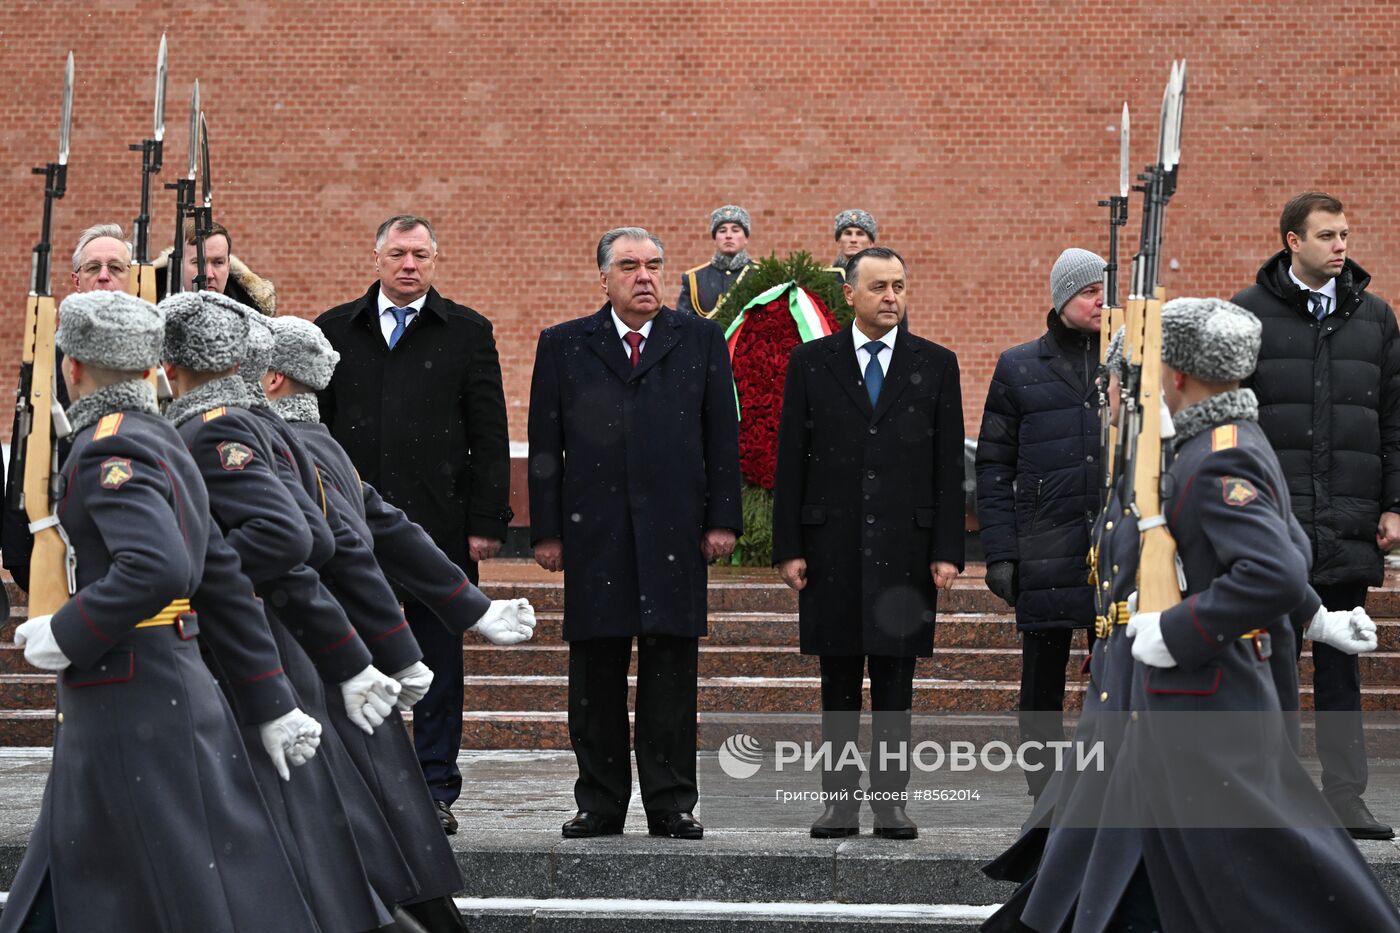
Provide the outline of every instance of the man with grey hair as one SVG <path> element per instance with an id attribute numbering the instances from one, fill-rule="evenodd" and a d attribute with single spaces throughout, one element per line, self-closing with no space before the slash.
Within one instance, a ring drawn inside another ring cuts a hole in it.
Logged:
<path id="1" fill-rule="evenodd" d="M 101 223 L 89 227 L 80 234 L 73 253 L 72 282 L 74 293 L 97 291 L 128 291 L 131 249 L 119 224 Z M 28 520 L 22 509 L 7 508 L 0 523 L 0 559 L 21 589 L 28 589 L 32 537 L 28 530 Z M 68 407 L 69 397 L 64 383 L 60 378 L 56 385 L 55 398 L 62 407 Z M 61 370 L 63 358 L 62 350 L 56 350 L 55 370 Z M 17 413 L 11 431 L 11 438 L 19 436 L 19 422 Z M 60 457 L 66 454 L 69 442 L 62 440 L 59 449 Z M 21 482 L 21 477 L 7 475 L 6 485 Z M 17 461 L 10 456 L 8 466 L 11 470 Z"/>
<path id="2" fill-rule="evenodd" d="M 406 213 L 387 218 L 377 229 L 373 254 L 379 279 L 360 297 L 323 313 L 316 321 L 341 357 L 333 379 L 319 395 L 320 416 L 365 479 L 427 531 L 444 553 L 477 583 L 477 562 L 496 556 L 509 524 L 509 437 L 499 361 L 490 321 L 475 310 L 442 297 L 432 286 L 439 257 L 437 235 L 428 219 Z M 461 738 L 463 687 L 461 632 L 449 632 L 422 602 L 405 597 L 405 614 L 434 677 L 430 688 L 414 709 L 414 743 L 425 777 L 449 835 L 458 825 L 449 808 L 461 793 L 461 776 L 456 763 Z"/>
<path id="3" fill-rule="evenodd" d="M 74 292 L 99 291 L 127 291 L 131 259 L 131 247 L 118 224 L 104 223 L 91 226 L 80 234 L 73 255 L 72 282 Z"/>
<path id="4" fill-rule="evenodd" d="M 629 764 L 628 671 L 635 637 L 638 669 L 634 745 L 643 802 L 651 835 L 700 839 L 704 829 L 695 818 L 698 638 L 706 634 L 706 563 L 728 557 L 742 528 L 737 419 L 729 358 L 721 327 L 697 314 L 664 308 L 660 295 L 664 258 L 661 241 L 639 226 L 608 230 L 597 245 L 599 283 L 608 300 L 596 313 L 545 329 L 538 340 L 531 390 L 529 419 L 531 536 L 537 562 L 548 571 L 566 571 L 563 637 L 569 644 L 568 721 L 580 775 L 574 785 L 578 814 L 562 826 L 565 838 L 620 834 L 627 816 L 632 784 Z"/>

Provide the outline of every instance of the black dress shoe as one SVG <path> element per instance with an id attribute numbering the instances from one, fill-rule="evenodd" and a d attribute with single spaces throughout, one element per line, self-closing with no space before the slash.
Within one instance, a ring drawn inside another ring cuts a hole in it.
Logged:
<path id="1" fill-rule="evenodd" d="M 1359 796 L 1331 804 L 1341 824 L 1353 839 L 1386 840 L 1395 838 L 1395 830 L 1390 826 L 1382 823 L 1371 813 L 1363 800 Z"/>
<path id="2" fill-rule="evenodd" d="M 874 822 L 874 835 L 882 838 L 904 840 L 915 839 L 918 835 L 917 825 L 907 815 L 903 806 L 896 805 L 887 809 L 876 812 Z"/>
<path id="3" fill-rule="evenodd" d="M 457 831 L 458 827 L 458 823 L 455 817 L 450 810 L 450 804 L 444 801 L 438 800 L 434 802 L 438 811 L 441 824 L 446 835 L 454 835 Z"/>
<path id="4" fill-rule="evenodd" d="M 689 812 L 673 812 L 654 816 L 649 814 L 647 818 L 650 836 L 666 836 L 679 839 L 696 840 L 703 838 L 704 827 Z"/>
<path id="5" fill-rule="evenodd" d="M 589 838 L 607 835 L 620 835 L 623 831 L 624 817 L 607 817 L 591 811 L 578 811 L 575 816 L 562 826 L 562 837 L 567 838 Z"/>
<path id="6" fill-rule="evenodd" d="M 810 837 L 820 839 L 843 838 L 859 834 L 859 810 L 851 807 L 828 803 L 823 813 L 810 827 Z"/>

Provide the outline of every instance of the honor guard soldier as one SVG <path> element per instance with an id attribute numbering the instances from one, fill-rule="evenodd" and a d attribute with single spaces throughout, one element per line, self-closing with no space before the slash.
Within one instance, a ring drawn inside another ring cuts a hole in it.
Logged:
<path id="1" fill-rule="evenodd" d="M 527 640 L 533 632 L 533 610 L 525 600 L 491 602 L 468 579 L 464 571 L 447 559 L 426 533 L 362 482 L 348 456 L 319 421 L 315 392 L 326 388 L 339 356 L 317 326 L 297 318 L 263 319 L 253 314 L 248 353 L 238 372 L 245 382 L 255 381 L 257 395 L 264 399 L 264 385 L 272 385 L 280 403 L 296 387 L 298 404 L 254 407 L 294 452 L 290 456 L 323 494 L 325 511 L 347 527 L 335 534 L 338 545 L 349 535 L 369 559 L 370 567 L 323 572 L 323 579 L 379 577 L 392 610 L 399 605 L 383 576 L 392 576 L 409 595 L 428 605 L 449 628 L 459 633 L 475 626 L 512 643 Z M 367 736 L 332 708 L 330 716 L 390 824 L 419 886 L 419 894 L 404 907 L 429 931 L 461 929 L 461 921 L 450 897 L 464 886 L 451 849 L 443 843 L 443 829 L 409 737 L 397 712 L 391 713 L 384 727 Z M 401 684 L 398 709 L 406 712 L 423 696 L 432 680 L 432 673 L 418 660 L 393 675 Z M 340 599 L 354 625 L 369 608 Z M 366 501 L 376 502 L 371 521 L 366 519 Z M 288 381 L 285 371 L 293 372 L 300 381 Z M 384 640 L 365 636 L 371 646 Z M 343 554 L 340 547 L 328 566 Z"/>
<path id="2" fill-rule="evenodd" d="M 276 716 L 256 731 L 282 777 L 313 751 L 319 726 L 297 708 L 247 585 L 229 574 L 231 555 L 213 527 L 203 482 L 176 432 L 159 414 L 145 376 L 159 361 L 165 326 L 159 309 L 121 291 L 74 295 L 63 302 L 56 342 L 66 356 L 62 371 L 75 402 L 68 411 L 75 441 L 63 467 L 63 494 L 57 508 L 76 561 L 76 592 L 55 614 L 28 620 L 15 634 L 30 663 L 59 673 L 53 766 L 35 829 L 9 895 L 0 930 L 206 931 L 317 930 L 250 767 L 237 722 L 200 656 L 201 643 L 217 640 L 243 647 L 229 654 L 227 670 L 245 722 Z M 205 605 L 236 607 L 216 618 L 203 618 Z"/>
<path id="3" fill-rule="evenodd" d="M 1163 481 L 1162 515 L 1177 547 L 1184 600 L 1163 611 L 1132 611 L 1125 628 L 1135 661 L 1124 741 L 1104 795 L 1102 826 L 1131 828 L 1100 831 L 1091 851 L 1077 905 L 1073 930 L 1144 929 L 1219 931 L 1250 929 L 1400 930 L 1400 916 L 1302 766 L 1293 748 L 1269 659 L 1274 651 L 1292 651 L 1291 617 L 1305 603 L 1318 604 L 1308 585 L 1308 543 L 1290 513 L 1289 493 L 1277 459 L 1257 422 L 1257 401 L 1239 382 L 1253 373 L 1260 344 L 1259 319 L 1235 305 L 1215 299 L 1177 299 L 1162 310 L 1162 390 L 1175 422 L 1175 458 Z M 1375 648 L 1374 625 L 1362 616 L 1318 610 L 1304 635 L 1353 653 Z"/>
<path id="4" fill-rule="evenodd" d="M 176 425 L 204 478 L 212 512 L 264 602 L 287 674 L 305 707 L 328 722 L 334 721 L 322 681 L 339 684 L 344 713 L 365 732 L 381 725 L 392 709 L 400 687 L 371 664 L 371 653 L 310 565 L 335 549 L 318 505 L 298 501 L 299 490 L 278 475 L 284 460 L 261 419 L 249 411 L 255 400 L 234 369 L 247 357 L 250 309 L 216 292 L 179 293 L 160 303 L 166 314 L 165 359 L 175 397 L 165 416 Z M 417 896 L 418 888 L 384 815 L 334 728 L 325 730 L 321 752 L 327 766 L 286 787 L 262 786 L 269 797 L 281 802 L 279 829 L 288 839 L 288 850 L 298 854 L 307 894 L 321 929 L 355 933 L 393 923 L 388 910 Z M 318 525 L 314 535 L 306 520 L 308 513 Z"/>
<path id="5" fill-rule="evenodd" d="M 836 276 L 839 281 L 844 281 L 846 266 L 851 257 L 875 244 L 877 237 L 877 224 L 875 219 L 869 212 L 858 209 L 847 209 L 836 215 L 834 223 L 834 237 L 837 243 L 838 253 L 832 265 L 826 270 Z"/>
<path id="6" fill-rule="evenodd" d="M 709 262 L 691 269 L 683 274 L 680 292 L 676 306 L 679 311 L 691 311 L 704 316 L 710 316 L 723 295 L 743 278 L 753 264 L 746 247 L 751 231 L 750 215 L 744 208 L 737 205 L 726 205 L 714 210 L 710 216 L 710 230 L 716 249 Z"/>

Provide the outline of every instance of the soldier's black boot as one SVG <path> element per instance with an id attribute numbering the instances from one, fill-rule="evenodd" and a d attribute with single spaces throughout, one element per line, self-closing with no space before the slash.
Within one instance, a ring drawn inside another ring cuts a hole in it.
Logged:
<path id="1" fill-rule="evenodd" d="M 450 895 L 422 902 L 402 905 L 402 909 L 409 914 L 428 933 L 468 933 L 468 929 Z"/>
<path id="2" fill-rule="evenodd" d="M 882 838 L 904 840 L 909 840 L 917 838 L 918 834 L 917 826 L 907 815 L 902 805 L 895 805 L 875 811 L 874 826 L 874 835 Z"/>

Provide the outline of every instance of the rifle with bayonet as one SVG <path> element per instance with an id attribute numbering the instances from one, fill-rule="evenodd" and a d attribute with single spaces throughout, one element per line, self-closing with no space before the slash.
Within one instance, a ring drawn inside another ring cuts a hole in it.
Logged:
<path id="1" fill-rule="evenodd" d="M 167 294 L 175 294 L 184 290 L 183 284 L 185 243 L 186 238 L 185 229 L 186 218 L 192 217 L 196 206 L 196 171 L 198 152 L 198 119 L 200 111 L 200 97 L 199 84 L 196 78 L 192 90 L 190 108 L 188 171 L 186 177 L 165 185 L 165 189 L 173 189 L 176 193 L 176 216 L 173 248 L 167 272 Z M 203 269 L 202 256 L 199 269 Z"/>
<path id="2" fill-rule="evenodd" d="M 54 511 L 58 495 L 58 438 L 68 433 L 68 424 L 56 397 L 57 381 L 55 346 L 57 311 L 51 291 L 51 247 L 53 204 L 65 194 L 74 80 L 73 55 L 67 58 L 57 161 L 32 170 L 45 178 L 45 196 L 40 238 L 33 251 L 30 290 L 27 302 L 17 409 L 18 430 L 12 440 L 15 462 L 11 476 L 19 480 L 9 489 L 10 505 L 26 514 L 33 540 L 30 564 L 28 603 L 30 617 L 52 614 L 76 591 L 74 553 Z"/>
<path id="3" fill-rule="evenodd" d="M 1185 63 L 1173 62 L 1171 75 L 1163 95 L 1156 161 L 1137 177 L 1142 184 L 1134 188 L 1143 194 L 1142 237 L 1132 267 L 1132 290 L 1125 306 L 1126 326 L 1125 354 L 1130 362 L 1124 388 L 1122 473 L 1124 480 L 1124 502 L 1129 502 L 1137 517 L 1141 543 L 1138 571 L 1138 611 L 1162 611 L 1181 601 L 1181 588 L 1175 544 L 1161 512 L 1160 484 L 1165 455 L 1161 435 L 1161 311 L 1166 293 L 1159 280 L 1162 232 L 1166 207 L 1175 191 L 1179 166 L 1181 123 L 1185 93 Z"/>
<path id="4" fill-rule="evenodd" d="M 1118 434 L 1111 417 L 1109 374 L 1106 365 L 1107 352 L 1113 336 L 1123 321 L 1123 309 L 1120 303 L 1118 284 L 1119 228 L 1126 225 L 1128 214 L 1130 161 L 1130 121 L 1128 105 L 1125 101 L 1122 111 L 1120 129 L 1120 155 L 1119 194 L 1098 202 L 1099 206 L 1108 208 L 1109 232 L 1109 257 L 1104 274 L 1104 288 L 1105 302 L 1101 317 L 1100 361 L 1098 373 L 1098 399 L 1100 410 L 1100 462 L 1102 466 L 1102 483 L 1100 493 L 1100 510 L 1106 506 L 1113 486 Z"/>
<path id="5" fill-rule="evenodd" d="M 155 82 L 153 135 L 139 143 L 129 145 L 129 151 L 142 152 L 141 190 L 139 212 L 132 225 L 133 251 L 129 288 L 131 294 L 153 303 L 157 300 L 156 271 L 150 255 L 150 198 L 152 177 L 159 173 L 162 167 L 164 127 L 164 109 L 167 72 L 167 38 L 162 35 L 158 52 Z"/>
<path id="6" fill-rule="evenodd" d="M 129 144 L 129 150 L 142 152 L 141 194 L 138 214 L 132 225 L 133 251 L 128 290 L 131 294 L 154 304 L 158 298 L 155 266 L 150 254 L 150 202 L 151 180 L 161 169 L 163 156 L 164 110 L 167 73 L 167 41 L 164 33 L 159 44 L 155 79 L 153 135 L 137 144 Z M 167 401 L 172 395 L 164 370 L 156 366 L 148 379 L 159 402 Z"/>
<path id="7" fill-rule="evenodd" d="M 209 165 L 207 124 L 202 109 L 198 114 L 198 151 L 200 162 L 200 201 L 194 210 L 194 242 L 197 260 L 196 273 L 193 280 L 196 292 L 206 290 L 207 284 L 205 244 L 212 231 L 212 194 Z"/>

